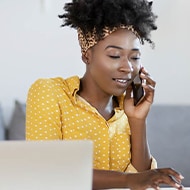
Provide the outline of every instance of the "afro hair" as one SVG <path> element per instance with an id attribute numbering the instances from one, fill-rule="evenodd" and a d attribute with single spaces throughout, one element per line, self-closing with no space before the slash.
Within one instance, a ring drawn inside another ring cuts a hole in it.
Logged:
<path id="1" fill-rule="evenodd" d="M 148 2 L 147 0 L 73 0 L 69 3 L 66 3 L 64 7 L 65 13 L 59 16 L 63 21 L 62 26 L 69 26 L 76 29 L 80 28 L 83 32 L 85 34 L 90 31 L 91 32 L 96 28 L 96 34 L 98 39 L 101 39 L 102 33 L 104 28 L 108 26 L 111 30 L 114 27 L 118 27 L 121 25 L 133 25 L 134 29 L 137 31 L 141 38 L 143 45 L 145 40 L 146 41 L 153 45 L 152 39 L 151 41 L 150 36 L 151 30 L 156 30 L 157 28 L 155 21 L 157 17 L 152 11 L 152 2 Z"/>

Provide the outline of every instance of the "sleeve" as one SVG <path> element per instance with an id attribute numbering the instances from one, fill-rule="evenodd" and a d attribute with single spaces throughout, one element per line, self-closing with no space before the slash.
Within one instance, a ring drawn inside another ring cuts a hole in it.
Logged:
<path id="1" fill-rule="evenodd" d="M 129 172 L 130 173 L 134 173 L 138 172 L 132 164 L 130 163 L 127 168 L 125 172 L 128 173 Z M 151 167 L 150 169 L 156 169 L 157 167 L 157 162 L 155 158 L 153 157 L 152 156 Z"/>
<path id="2" fill-rule="evenodd" d="M 59 102 L 57 92 L 58 85 L 56 88 L 56 86 L 51 79 L 40 79 L 35 82 L 35 83 L 31 85 L 30 90 L 29 88 L 26 104 L 26 140 L 58 140 L 62 139 L 62 135 L 61 126 L 62 126 L 61 119 L 61 112 L 59 106 Z"/>

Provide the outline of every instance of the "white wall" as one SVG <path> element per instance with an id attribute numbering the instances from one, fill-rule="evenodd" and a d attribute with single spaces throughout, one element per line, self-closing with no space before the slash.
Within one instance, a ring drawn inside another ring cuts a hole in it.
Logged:
<path id="1" fill-rule="evenodd" d="M 151 49 L 146 47 L 144 50 L 144 61 L 148 69 L 156 80 L 157 84 L 156 92 L 155 103 L 182 104 L 190 104 L 190 64 L 190 55 L 189 51 L 190 37 L 190 21 L 189 23 L 190 14 L 189 9 L 190 5 L 190 1 L 186 0 L 154 0 L 154 9 L 159 16 L 157 24 L 159 28 L 152 36 L 156 44 L 156 48 L 152 51 Z"/>
<path id="2" fill-rule="evenodd" d="M 25 102 L 28 89 L 33 82 L 38 78 L 43 77 L 53 77 L 58 76 L 67 77 L 76 74 L 82 76 L 85 67 L 80 58 L 80 49 L 78 44 L 76 31 L 67 27 L 61 28 L 62 21 L 56 16 L 62 13 L 63 7 L 66 0 L 0 0 L 0 67 L 0 104 L 3 106 L 6 123 L 9 120 L 15 99 Z M 157 23 L 159 29 L 151 35 L 156 44 L 156 48 L 152 50 L 149 45 L 145 45 L 143 51 L 143 63 L 156 80 L 157 84 L 155 100 L 155 104 L 161 104 L 165 103 L 172 104 L 190 104 L 190 89 L 189 85 L 190 77 L 190 63 L 189 65 L 190 55 L 188 49 L 190 41 L 190 23 L 188 19 L 190 15 L 189 9 L 190 5 L 190 1 L 186 0 L 154 0 L 154 10 L 159 16 Z"/>

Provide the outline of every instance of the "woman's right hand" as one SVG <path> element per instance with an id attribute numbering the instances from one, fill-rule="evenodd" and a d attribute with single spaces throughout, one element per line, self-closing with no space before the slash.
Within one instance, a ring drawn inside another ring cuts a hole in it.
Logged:
<path id="1" fill-rule="evenodd" d="M 181 186 L 181 181 L 183 178 L 183 176 L 171 168 L 162 168 L 160 169 L 155 169 L 144 171 L 146 172 L 135 173 L 127 175 L 128 187 L 132 190 L 144 190 L 148 188 L 159 190 L 159 185 L 164 184 L 168 185 L 177 189 L 182 190 L 183 188 L 182 184 Z"/>

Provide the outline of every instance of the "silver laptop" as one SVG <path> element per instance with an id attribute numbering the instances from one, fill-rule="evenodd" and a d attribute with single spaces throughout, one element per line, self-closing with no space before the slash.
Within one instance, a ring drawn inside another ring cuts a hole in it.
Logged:
<path id="1" fill-rule="evenodd" d="M 92 141 L 84 140 L 85 141 L 72 140 L 70 141 L 3 141 L 0 142 L 0 189 L 3 190 L 92 190 L 92 169 L 93 149 L 93 145 Z"/>

